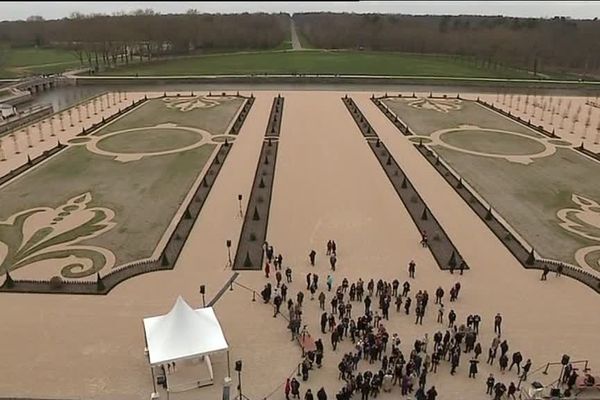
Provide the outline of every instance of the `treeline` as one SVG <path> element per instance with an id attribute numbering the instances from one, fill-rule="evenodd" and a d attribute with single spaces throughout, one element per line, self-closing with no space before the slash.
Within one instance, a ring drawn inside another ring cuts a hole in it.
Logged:
<path id="1" fill-rule="evenodd" d="M 289 30 L 289 14 L 199 14 L 193 9 L 186 14 L 172 15 L 155 14 L 152 10 L 140 10 L 130 15 L 90 15 L 74 14 L 67 18 L 56 20 L 44 20 L 39 17 L 32 17 L 25 21 L 10 21 L 0 22 L 0 43 L 8 43 L 14 47 L 39 46 L 60 47 L 70 49 L 76 52 L 83 64 L 88 64 L 92 67 L 97 67 L 102 64 L 109 66 L 118 62 L 127 63 L 135 59 L 150 59 L 167 55 L 180 55 L 203 51 L 269 49 L 277 46 L 287 39 Z"/>
<path id="2" fill-rule="evenodd" d="M 297 27 L 311 45 L 319 48 L 380 50 L 430 54 L 451 54 L 474 57 L 490 64 L 500 63 L 535 71 L 566 71 L 597 74 L 600 70 L 600 20 L 573 20 L 562 17 L 543 19 L 480 16 L 420 16 L 377 14 L 304 13 L 293 15 Z"/>

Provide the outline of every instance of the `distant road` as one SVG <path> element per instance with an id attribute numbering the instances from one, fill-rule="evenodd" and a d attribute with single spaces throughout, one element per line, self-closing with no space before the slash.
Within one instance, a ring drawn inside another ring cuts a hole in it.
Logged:
<path id="1" fill-rule="evenodd" d="M 290 18 L 290 27 L 291 35 L 292 49 L 295 50 L 302 50 L 302 46 L 298 37 L 296 29 L 294 20 Z"/>

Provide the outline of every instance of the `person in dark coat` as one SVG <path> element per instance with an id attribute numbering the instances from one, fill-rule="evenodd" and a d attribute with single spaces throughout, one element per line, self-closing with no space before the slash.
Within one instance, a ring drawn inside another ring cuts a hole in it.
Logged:
<path id="1" fill-rule="evenodd" d="M 427 400 L 436 400 L 437 394 L 438 394 L 435 388 L 435 386 L 432 386 L 427 392 Z"/>
<path id="2" fill-rule="evenodd" d="M 316 252 L 313 248 L 309 254 L 309 257 L 311 266 L 314 266 L 315 264 Z"/>
<path id="3" fill-rule="evenodd" d="M 527 360 L 525 364 L 522 369 L 523 372 L 521 378 L 524 382 L 525 381 L 527 380 L 527 376 L 531 367 L 532 363 L 530 359 L 527 359 Z"/>
<path id="4" fill-rule="evenodd" d="M 292 398 L 300 398 L 299 391 L 300 386 L 300 382 L 297 381 L 296 378 L 292 378 L 290 385 L 291 390 Z"/>
<path id="5" fill-rule="evenodd" d="M 511 398 L 514 400 L 516 400 L 515 394 L 517 390 L 516 386 L 515 386 L 514 382 L 511 382 L 508 388 L 507 394 L 507 398 Z"/>
<path id="6" fill-rule="evenodd" d="M 501 371 L 505 371 L 508 365 L 508 356 L 505 354 L 500 356 L 499 361 L 500 369 Z"/>
<path id="7" fill-rule="evenodd" d="M 478 365 L 479 361 L 476 359 L 471 359 L 470 361 L 469 374 L 469 378 L 476 378 L 476 375 L 478 371 L 477 363 Z"/>
<path id="8" fill-rule="evenodd" d="M 510 367 L 509 366 L 509 371 L 511 371 L 513 366 L 516 365 L 517 369 L 517 373 L 520 374 L 520 363 L 522 362 L 523 358 L 520 352 L 516 351 L 518 352 L 513 353 L 512 357 L 512 361 Z"/>
<path id="9" fill-rule="evenodd" d="M 541 276 L 541 280 L 547 280 L 547 276 L 549 272 L 550 271 L 548 266 L 546 265 L 544 265 L 543 270 L 543 272 Z"/>
<path id="10" fill-rule="evenodd" d="M 495 379 L 493 375 L 493 374 L 490 373 L 490 374 L 486 381 L 486 394 L 492 395 L 493 393 L 493 388 L 495 383 Z"/>
<path id="11" fill-rule="evenodd" d="M 327 400 L 327 395 L 323 387 L 321 387 L 317 393 L 317 399 L 320 400 Z"/>
<path id="12" fill-rule="evenodd" d="M 334 351 L 336 350 L 339 339 L 337 328 L 332 331 L 331 338 L 331 343 Z"/>

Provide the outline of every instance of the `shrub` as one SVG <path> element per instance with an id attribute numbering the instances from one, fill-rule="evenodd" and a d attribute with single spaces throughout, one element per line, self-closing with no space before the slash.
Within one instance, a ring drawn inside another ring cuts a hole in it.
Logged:
<path id="1" fill-rule="evenodd" d="M 51 289 L 58 289 L 62 286 L 63 282 L 62 278 L 59 276 L 53 276 L 50 280 L 50 285 Z"/>
<path id="2" fill-rule="evenodd" d="M 256 241 L 256 237 L 255 233 L 251 232 L 253 233 L 250 233 L 249 238 L 250 241 Z"/>

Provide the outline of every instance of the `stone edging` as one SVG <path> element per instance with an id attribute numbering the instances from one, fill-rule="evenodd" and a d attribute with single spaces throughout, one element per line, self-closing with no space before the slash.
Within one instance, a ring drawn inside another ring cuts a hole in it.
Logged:
<path id="1" fill-rule="evenodd" d="M 442 227 L 429 209 L 424 201 L 384 144 L 380 141 L 379 137 L 351 98 L 345 96 L 342 100 L 367 141 L 369 146 L 373 152 L 397 193 L 416 226 L 421 233 L 424 229 L 428 234 L 428 246 L 440 269 L 449 271 L 453 265 L 456 270 L 461 263 L 465 262 L 464 269 L 470 269 Z"/>
<path id="2" fill-rule="evenodd" d="M 266 239 L 270 206 L 272 195 L 280 130 L 284 103 L 284 98 L 279 95 L 274 98 L 258 163 L 243 224 L 233 265 L 233 270 L 261 270 L 264 255 L 263 246 Z"/>
<path id="3" fill-rule="evenodd" d="M 133 277 L 150 272 L 164 270 L 172 270 L 209 194 L 225 160 L 233 144 L 227 143 L 220 146 L 201 183 L 196 190 L 181 218 L 177 224 L 159 258 L 155 260 L 147 260 L 129 264 L 119 269 L 115 269 L 102 277 L 98 273 L 95 281 L 73 281 L 63 280 L 58 287 L 52 285 L 49 280 L 36 281 L 30 280 L 13 280 L 7 272 L 6 279 L 0 288 L 0 292 L 28 293 L 75 294 L 106 295 L 118 284 Z M 231 129 L 239 129 L 245 120 L 254 102 L 254 96 L 248 98 Z M 82 132 L 82 134 L 89 134 L 111 120 L 111 117 L 90 130 Z M 135 105 L 140 104 L 147 100 L 146 96 Z"/>
<path id="4" fill-rule="evenodd" d="M 554 260 L 536 259 L 534 249 L 529 249 L 516 238 L 510 231 L 495 215 L 491 207 L 486 207 L 466 186 L 462 178 L 454 174 L 428 146 L 421 144 L 414 144 L 417 151 L 425 158 L 487 226 L 521 264 L 524 268 L 542 270 L 546 264 L 551 271 L 555 272 L 560 264 L 564 274 L 585 284 L 600 294 L 600 279 L 593 274 L 576 267 Z M 509 113 L 484 105 L 507 116 Z M 513 116 L 514 121 L 524 123 L 523 121 Z M 525 125 L 537 130 L 536 128 L 525 123 Z M 380 99 L 371 99 L 375 102 Z"/>

